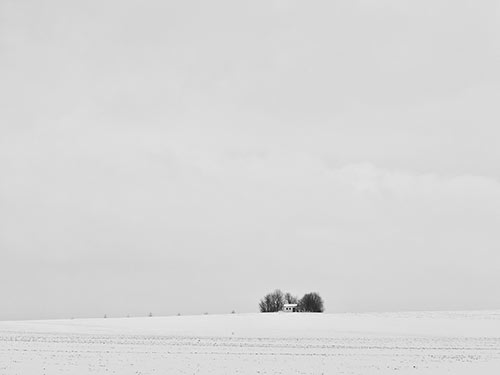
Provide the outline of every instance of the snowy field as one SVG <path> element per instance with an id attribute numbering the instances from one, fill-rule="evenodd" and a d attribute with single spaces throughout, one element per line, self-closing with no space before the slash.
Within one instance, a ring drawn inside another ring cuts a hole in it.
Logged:
<path id="1" fill-rule="evenodd" d="M 366 314 L 248 314 L 168 317 L 9 322 L 0 322 L 0 374 L 39 375 L 48 374 L 133 374 L 138 375 L 161 374 L 485 374 L 500 374 L 500 311 L 483 312 L 433 312 Z"/>

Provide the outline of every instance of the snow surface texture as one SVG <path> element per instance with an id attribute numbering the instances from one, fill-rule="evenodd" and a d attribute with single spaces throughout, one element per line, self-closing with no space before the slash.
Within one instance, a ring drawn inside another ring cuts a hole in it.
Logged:
<path id="1" fill-rule="evenodd" d="M 484 312 L 430 312 L 363 314 L 245 314 L 139 318 L 58 320 L 48 321 L 0 322 L 0 374 L 42 375 L 47 374 L 247 374 L 500 374 L 500 311 Z"/>

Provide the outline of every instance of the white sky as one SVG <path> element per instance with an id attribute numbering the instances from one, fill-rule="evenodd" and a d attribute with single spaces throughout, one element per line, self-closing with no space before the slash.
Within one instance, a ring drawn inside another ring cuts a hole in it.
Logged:
<path id="1" fill-rule="evenodd" d="M 256 311 L 259 297 L 277 287 L 297 294 L 315 290 L 324 297 L 328 311 L 500 308 L 500 169 L 500 10 L 498 1 L 478 0 L 212 1 L 36 1 L 0 0 L 0 319 L 159 314 Z"/>

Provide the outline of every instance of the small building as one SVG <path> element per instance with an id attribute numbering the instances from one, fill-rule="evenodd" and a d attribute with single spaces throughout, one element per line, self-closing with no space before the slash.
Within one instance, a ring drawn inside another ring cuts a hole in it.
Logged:
<path id="1" fill-rule="evenodd" d="M 297 312 L 298 310 L 298 305 L 296 304 L 291 304 L 287 303 L 289 304 L 284 304 L 283 308 L 283 312 Z"/>

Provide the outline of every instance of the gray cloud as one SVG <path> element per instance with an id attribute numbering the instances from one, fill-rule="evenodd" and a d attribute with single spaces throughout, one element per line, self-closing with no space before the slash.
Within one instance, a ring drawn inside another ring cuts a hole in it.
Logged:
<path id="1" fill-rule="evenodd" d="M 279 286 L 300 293 L 318 289 L 326 300 L 329 311 L 498 307 L 500 300 L 488 292 L 499 280 L 498 236 L 500 197 L 497 164 L 499 79 L 498 72 L 499 14 L 495 2 L 448 1 L 418 2 L 401 1 L 313 2 L 306 6 L 298 2 L 207 3 L 137 2 L 0 2 L 0 175 L 0 291 L 7 303 L 0 318 L 13 318 L 155 313 L 253 311 L 262 292 Z"/>

